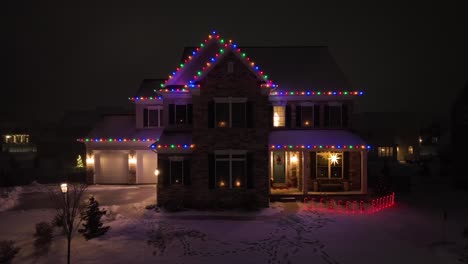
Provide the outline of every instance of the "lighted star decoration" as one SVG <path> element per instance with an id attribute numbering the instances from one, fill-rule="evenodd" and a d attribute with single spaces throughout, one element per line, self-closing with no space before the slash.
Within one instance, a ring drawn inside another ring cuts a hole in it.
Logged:
<path id="1" fill-rule="evenodd" d="M 329 158 L 331 164 L 333 165 L 337 165 L 339 162 L 338 160 L 341 158 L 337 156 L 339 155 L 335 153 L 330 153 Z"/>

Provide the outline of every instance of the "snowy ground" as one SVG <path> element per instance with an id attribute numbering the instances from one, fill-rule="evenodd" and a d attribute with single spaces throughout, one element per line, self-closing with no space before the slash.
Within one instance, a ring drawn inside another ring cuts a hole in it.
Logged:
<path id="1" fill-rule="evenodd" d="M 232 212 L 204 212 L 188 211 L 177 213 L 161 213 L 145 210 L 144 206 L 153 200 L 154 186 L 111 187 L 100 186 L 89 189 L 97 196 L 101 195 L 108 213 L 104 223 L 111 226 L 110 231 L 102 238 L 86 241 L 79 235 L 74 238 L 72 246 L 72 263 L 213 263 L 319 263 L 330 264 L 361 263 L 428 263 L 459 263 L 465 245 L 461 235 L 462 229 L 468 225 L 468 216 L 466 208 L 468 194 L 431 185 L 424 188 L 434 188 L 433 195 L 423 195 L 417 187 L 411 195 L 397 197 L 397 205 L 375 214 L 350 214 L 309 210 L 300 203 L 274 203 L 271 208 L 252 213 Z M 26 209 L 20 196 L 35 193 L 35 188 L 28 186 L 17 191 L 18 196 L 9 210 L 0 213 L 0 239 L 14 239 L 22 249 L 13 263 L 64 263 L 66 256 L 66 241 L 61 235 L 57 234 L 47 256 L 36 257 L 33 253 L 33 235 L 35 223 L 53 218 L 54 210 L 49 207 Z M 119 197 L 131 194 L 128 199 L 115 199 L 119 203 L 111 204 L 110 192 Z M 442 216 L 445 209 L 448 215 L 445 230 Z M 144 202 L 133 202 L 136 198 Z"/>

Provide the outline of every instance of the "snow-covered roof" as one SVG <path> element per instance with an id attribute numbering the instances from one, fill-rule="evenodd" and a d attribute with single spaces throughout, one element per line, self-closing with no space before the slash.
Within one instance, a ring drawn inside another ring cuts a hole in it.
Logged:
<path id="1" fill-rule="evenodd" d="M 156 139 L 160 138 L 163 128 L 147 129 L 135 129 L 136 121 L 134 115 L 106 115 L 101 118 L 89 134 L 87 138 L 112 138 L 141 139 Z"/>
<path id="2" fill-rule="evenodd" d="M 284 130 L 280 131 L 276 131 L 270 132 L 269 139 L 269 145 L 291 145 L 295 146 L 302 145 L 316 146 L 320 145 L 325 146 L 338 146 L 351 145 L 355 146 L 360 145 L 366 145 L 365 141 L 358 136 L 348 131 L 342 130 Z"/>

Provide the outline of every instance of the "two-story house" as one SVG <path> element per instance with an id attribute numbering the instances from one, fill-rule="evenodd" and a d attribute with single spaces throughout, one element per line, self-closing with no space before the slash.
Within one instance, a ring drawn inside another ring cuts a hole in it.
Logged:
<path id="1" fill-rule="evenodd" d="M 188 206 L 204 205 L 209 206 L 220 202 L 226 205 L 237 206 L 246 201 L 243 197 L 254 197 L 259 206 L 268 206 L 271 195 L 292 194 L 312 195 L 317 194 L 367 194 L 366 158 L 368 147 L 362 139 L 348 130 L 350 117 L 353 107 L 353 100 L 363 92 L 353 90 L 329 52 L 328 48 L 323 46 L 301 47 L 245 47 L 241 49 L 232 41 L 223 39 L 214 32 L 198 47 L 185 49 L 182 61 L 168 78 L 163 80 L 144 80 L 136 97 L 129 98 L 135 103 L 135 115 L 121 116 L 105 116 L 88 137 L 80 140 L 86 143 L 87 155 L 88 181 L 92 183 L 155 183 L 155 169 L 159 172 L 157 196 L 160 206 L 175 200 L 181 201 Z"/>

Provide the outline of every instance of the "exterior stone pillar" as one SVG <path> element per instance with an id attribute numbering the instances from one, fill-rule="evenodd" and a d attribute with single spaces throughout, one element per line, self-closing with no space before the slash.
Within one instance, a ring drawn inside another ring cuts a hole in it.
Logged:
<path id="1" fill-rule="evenodd" d="M 94 155 L 92 151 L 90 151 L 87 153 L 86 160 L 86 183 L 89 184 L 93 184 L 95 183 L 94 180 L 95 166 Z"/>
<path id="2" fill-rule="evenodd" d="M 128 184 L 136 184 L 136 173 L 137 161 L 137 157 L 136 152 L 132 150 L 133 151 L 130 151 L 128 158 L 129 165 L 128 178 Z"/>
<path id="3" fill-rule="evenodd" d="M 306 195 L 307 195 L 308 188 L 307 187 L 307 179 L 306 174 L 307 176 L 306 169 L 306 164 L 308 163 L 306 157 L 305 153 L 307 153 L 303 151 L 301 152 L 302 160 L 302 170 L 301 168 L 302 174 L 302 189 L 304 197 Z"/>
<path id="4" fill-rule="evenodd" d="M 365 194 L 368 192 L 367 187 L 368 176 L 367 175 L 367 150 L 362 150 L 361 153 L 361 192 Z"/>

